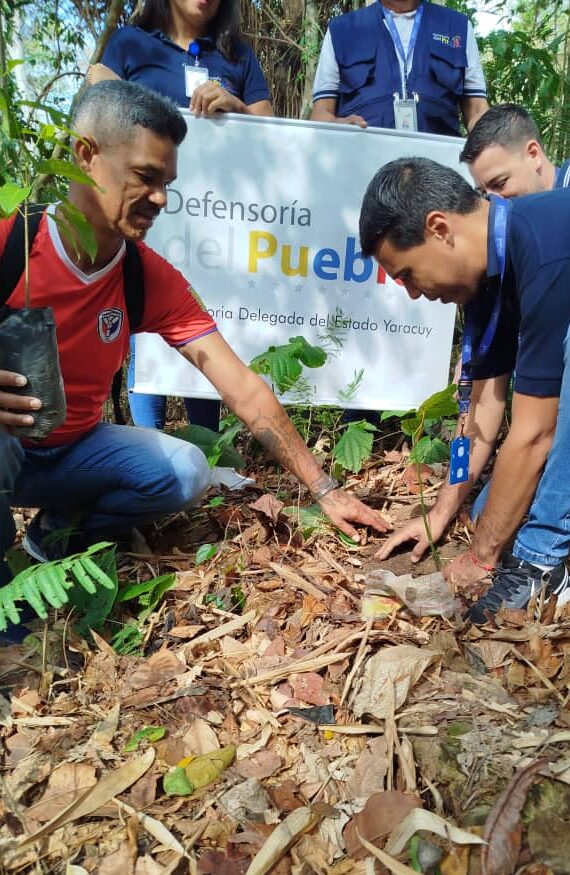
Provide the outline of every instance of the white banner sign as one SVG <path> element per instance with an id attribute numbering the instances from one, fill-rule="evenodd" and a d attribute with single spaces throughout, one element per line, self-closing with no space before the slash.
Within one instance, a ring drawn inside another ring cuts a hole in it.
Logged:
<path id="1" fill-rule="evenodd" d="M 359 252 L 358 221 L 363 194 L 370 179 L 382 164 L 405 155 L 427 156 L 460 170 L 458 158 L 462 143 L 458 139 L 350 126 L 228 115 L 216 120 L 195 118 L 187 112 L 188 134 L 179 151 L 178 177 L 168 191 L 168 204 L 148 236 L 148 242 L 190 280 L 231 346 L 246 363 L 270 346 L 287 343 L 289 338 L 302 335 L 309 343 L 338 349 L 322 369 L 304 370 L 311 384 L 311 401 L 316 404 L 343 404 L 354 408 L 409 409 L 447 384 L 455 311 L 451 305 L 409 300 L 404 289 L 387 278 L 382 268 Z M 218 397 L 209 383 L 157 335 L 137 336 L 136 391 L 200 397 Z M 355 380 L 358 386 L 349 404 L 339 396 Z"/>

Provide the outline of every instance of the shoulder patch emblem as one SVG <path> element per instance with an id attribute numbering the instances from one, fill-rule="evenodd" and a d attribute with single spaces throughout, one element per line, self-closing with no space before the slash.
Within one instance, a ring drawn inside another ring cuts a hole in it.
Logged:
<path id="1" fill-rule="evenodd" d="M 98 333 L 101 340 L 105 343 L 110 343 L 116 340 L 120 335 L 124 320 L 124 312 L 119 308 L 110 308 L 102 311 L 98 317 Z"/>

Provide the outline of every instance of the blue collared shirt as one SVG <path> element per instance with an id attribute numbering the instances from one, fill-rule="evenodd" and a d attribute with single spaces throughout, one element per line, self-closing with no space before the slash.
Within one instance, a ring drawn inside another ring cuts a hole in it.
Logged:
<path id="1" fill-rule="evenodd" d="M 184 65 L 194 65 L 194 58 L 160 31 L 147 32 L 138 27 L 127 25 L 114 32 L 106 46 L 102 59 L 103 63 L 123 79 L 137 82 L 170 98 L 179 106 L 188 108 L 189 100 L 185 92 Z M 210 78 L 219 81 L 224 88 L 248 105 L 270 98 L 268 88 L 262 70 L 252 49 L 245 43 L 239 43 L 236 62 L 227 59 L 216 49 L 212 40 L 206 38 L 199 40 L 202 50 L 198 59 L 199 65 L 208 68 Z"/>
<path id="2" fill-rule="evenodd" d="M 483 379 L 515 371 L 514 388 L 519 393 L 537 397 L 559 397 L 564 365 L 564 343 L 570 322 L 570 188 L 514 198 L 507 231 L 506 273 L 501 289 L 502 299 L 501 312 L 494 341 L 485 359 L 473 365 L 473 379 Z M 492 295 L 499 281 L 499 267 L 492 243 L 489 239 L 487 289 L 481 290 L 470 306 L 480 332 L 484 331 L 493 301 Z M 492 229 L 492 213 L 488 219 Z"/>

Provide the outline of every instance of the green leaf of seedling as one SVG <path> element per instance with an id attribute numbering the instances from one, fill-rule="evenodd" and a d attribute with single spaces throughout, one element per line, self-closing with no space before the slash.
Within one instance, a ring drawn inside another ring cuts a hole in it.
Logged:
<path id="1" fill-rule="evenodd" d="M 338 529 L 337 534 L 341 542 L 348 546 L 355 547 L 359 546 L 358 542 L 357 542 L 352 538 L 344 533 Z"/>
<path id="2" fill-rule="evenodd" d="M 307 508 L 295 506 L 284 507 L 283 512 L 294 519 L 301 529 L 305 539 L 315 532 L 324 532 L 329 526 L 328 518 L 322 512 L 318 504 L 314 504 Z"/>
<path id="3" fill-rule="evenodd" d="M 280 351 L 276 351 L 268 356 L 271 378 L 279 393 L 283 393 L 292 388 L 302 373 L 302 366 L 298 360 L 290 355 Z"/>
<path id="4" fill-rule="evenodd" d="M 210 593 L 205 595 L 203 599 L 203 604 L 213 604 L 217 608 L 224 611 L 227 607 L 225 600 L 223 597 L 214 593 Z"/>
<path id="5" fill-rule="evenodd" d="M 0 216 L 4 218 L 11 216 L 15 211 L 29 196 L 31 192 L 31 186 L 22 187 L 12 182 L 6 182 L 0 188 Z"/>
<path id="6" fill-rule="evenodd" d="M 245 607 L 246 599 L 242 589 L 239 585 L 237 585 L 231 588 L 231 602 L 232 610 L 237 613 L 241 613 Z"/>
<path id="7" fill-rule="evenodd" d="M 410 453 L 409 460 L 412 462 L 417 462 L 423 464 L 433 464 L 447 461 L 449 458 L 449 448 L 447 444 L 439 438 L 432 438 L 428 436 L 423 436 L 415 445 Z"/>
<path id="8" fill-rule="evenodd" d="M 323 348 L 309 344 L 303 336 L 290 339 L 290 343 L 296 343 L 298 344 L 296 353 L 301 362 L 306 366 L 310 368 L 318 368 L 323 366 L 326 362 L 328 357 L 326 352 Z"/>
<path id="9" fill-rule="evenodd" d="M 418 409 L 418 414 L 430 419 L 439 419 L 446 416 L 452 416 L 458 412 L 458 403 L 455 397 L 456 389 L 455 384 L 450 384 L 442 391 L 435 393 L 423 402 Z"/>
<path id="10" fill-rule="evenodd" d="M 67 160 L 50 158 L 40 161 L 38 165 L 38 173 L 43 174 L 49 174 L 65 178 L 67 180 L 90 186 L 95 186 L 96 184 L 93 179 L 82 170 L 75 164 Z"/>
<path id="11" fill-rule="evenodd" d="M 388 410 L 380 412 L 380 422 L 383 422 L 388 419 L 393 418 L 403 419 L 404 418 L 415 412 L 416 411 L 403 411 Z"/>
<path id="12" fill-rule="evenodd" d="M 365 460 L 370 457 L 373 443 L 373 432 L 377 430 L 372 424 L 365 421 L 350 423 L 332 450 L 332 455 L 335 460 L 341 463 L 344 468 L 355 473 L 359 472 Z"/>
<path id="13" fill-rule="evenodd" d="M 415 835 L 411 839 L 409 845 L 409 851 L 410 857 L 411 867 L 414 871 L 419 873 L 423 872 L 421 864 L 419 860 L 419 836 Z"/>
<path id="14" fill-rule="evenodd" d="M 61 216 L 57 214 L 53 216 L 63 236 L 70 244 L 78 255 L 82 249 L 87 254 L 93 263 L 97 254 L 98 246 L 93 227 L 82 212 L 76 206 L 66 199 L 60 202 L 59 209 Z"/>
<path id="15" fill-rule="evenodd" d="M 415 439 L 418 438 L 423 430 L 424 421 L 422 416 L 411 416 L 401 420 L 400 425 L 402 432 L 406 435 Z"/>
<path id="16" fill-rule="evenodd" d="M 225 498 L 222 496 L 215 496 L 207 502 L 207 506 L 213 508 L 221 506 L 225 503 Z"/>
<path id="17" fill-rule="evenodd" d="M 186 796 L 191 795 L 194 791 L 194 786 L 189 780 L 183 767 L 177 767 L 164 775 L 163 782 L 163 788 L 166 795 L 171 796 Z"/>
<path id="18" fill-rule="evenodd" d="M 230 437 L 226 437 L 226 431 L 220 434 L 202 426 L 194 425 L 189 425 L 171 432 L 173 436 L 179 439 L 187 441 L 199 447 L 205 454 L 211 467 L 219 463 L 223 466 L 241 469 L 245 466 L 245 461 L 236 449 L 229 443 Z"/>
<path id="19" fill-rule="evenodd" d="M 125 752 L 132 752 L 138 749 L 139 744 L 143 741 L 147 741 L 151 743 L 161 740 L 165 736 L 167 731 L 166 727 L 158 726 L 146 726 L 135 733 L 122 750 Z"/>
<path id="20" fill-rule="evenodd" d="M 137 622 L 130 621 L 111 637 L 111 645 L 117 653 L 123 655 L 142 656 L 141 646 L 145 636 L 139 627 Z"/>
<path id="21" fill-rule="evenodd" d="M 139 601 L 140 605 L 145 609 L 140 613 L 138 618 L 140 622 L 144 622 L 157 607 L 161 600 L 164 594 L 174 586 L 176 582 L 176 575 L 172 573 L 161 576 L 155 580 L 155 584 L 152 590 L 140 596 Z"/>
<path id="22" fill-rule="evenodd" d="M 195 565 L 199 565 L 214 558 L 218 552 L 218 547 L 213 544 L 205 543 L 200 546 L 196 553 Z"/>
<path id="23" fill-rule="evenodd" d="M 143 595 L 152 594 L 157 588 L 161 588 L 164 584 L 168 584 L 168 589 L 174 585 L 176 578 L 174 573 L 170 573 L 136 584 L 128 584 L 121 587 L 118 593 L 116 602 L 124 602 L 135 599 L 140 599 Z"/>

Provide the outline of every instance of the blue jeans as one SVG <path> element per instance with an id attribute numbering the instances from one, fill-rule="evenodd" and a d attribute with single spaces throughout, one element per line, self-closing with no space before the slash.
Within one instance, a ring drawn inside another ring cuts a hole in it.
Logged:
<path id="1" fill-rule="evenodd" d="M 80 519 L 82 530 L 94 536 L 112 536 L 132 526 L 156 520 L 168 514 L 180 511 L 200 498 L 210 484 L 210 468 L 202 451 L 194 445 L 153 430 L 101 423 L 74 444 L 52 448 L 26 448 L 24 460 L 12 494 L 12 503 L 19 506 L 39 507 L 48 511 L 51 525 L 66 527 Z"/>
<path id="2" fill-rule="evenodd" d="M 534 564 L 554 566 L 565 560 L 570 552 L 570 366 L 570 329 L 564 343 L 564 370 L 554 439 L 544 469 L 529 510 L 527 520 L 518 531 L 512 552 L 514 556 Z M 487 499 L 490 484 L 487 484 L 477 498 L 471 512 L 472 517 L 480 515 Z"/>
<path id="3" fill-rule="evenodd" d="M 165 425 L 166 413 L 166 396 L 140 393 L 132 391 L 135 380 L 135 339 L 132 335 L 130 345 L 130 358 L 127 375 L 127 382 L 129 406 L 134 424 L 143 427 L 163 429 Z M 188 420 L 193 424 L 203 426 L 217 432 L 219 428 L 220 410 L 220 402 L 210 399 L 185 398 L 184 403 Z"/>

